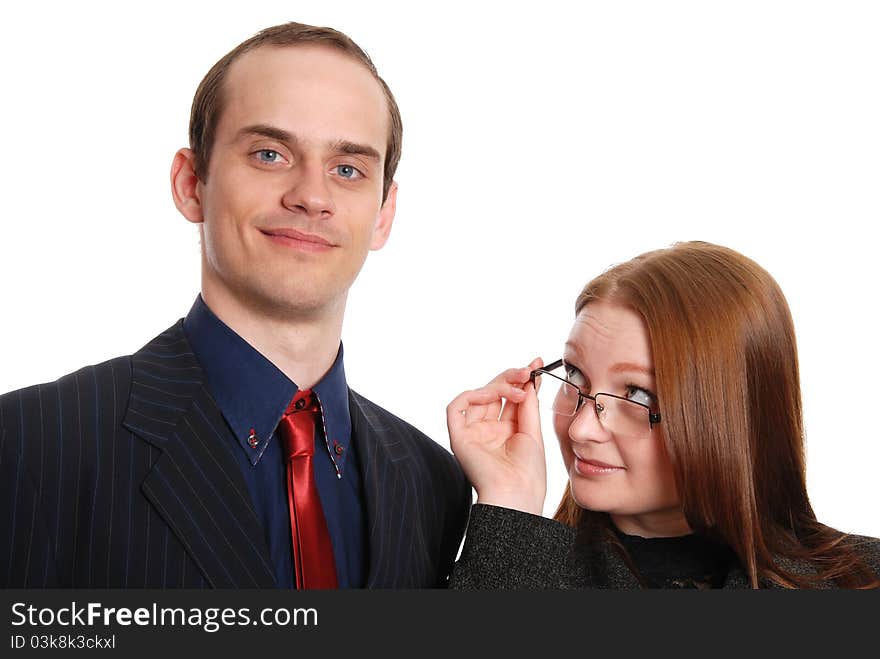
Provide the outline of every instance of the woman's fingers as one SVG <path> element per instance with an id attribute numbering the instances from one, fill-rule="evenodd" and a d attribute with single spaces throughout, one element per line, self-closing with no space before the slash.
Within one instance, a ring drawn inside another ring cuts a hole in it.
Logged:
<path id="1" fill-rule="evenodd" d="M 531 368 L 525 367 L 523 368 L 518 368 L 508 369 L 501 373 L 490 381 L 487 386 L 496 383 L 504 382 L 515 385 L 521 385 L 528 382 Z"/>
<path id="2" fill-rule="evenodd" d="M 491 402 L 486 404 L 471 404 L 465 409 L 464 416 L 467 425 L 484 420 L 488 415 L 488 411 L 492 404 Z M 494 402 L 495 398 L 493 395 L 492 399 Z"/>
<path id="3" fill-rule="evenodd" d="M 537 357 L 530 363 L 528 367 L 530 371 L 543 367 L 544 365 L 543 358 Z M 539 391 L 540 389 L 541 378 L 537 376 L 534 380 L 536 387 L 536 391 Z"/>
<path id="4" fill-rule="evenodd" d="M 447 407 L 447 424 L 450 430 L 464 429 L 469 424 L 482 421 L 487 419 L 497 421 L 500 415 L 502 401 L 507 400 L 506 409 L 525 399 L 525 393 L 521 388 L 506 382 L 497 382 L 493 382 L 479 389 L 464 392 L 455 398 Z M 508 415 L 508 420 L 512 420 L 516 417 Z"/>
<path id="5" fill-rule="evenodd" d="M 464 429 L 468 424 L 485 418 L 485 408 L 493 403 L 500 403 L 501 395 L 497 390 L 489 387 L 484 387 L 479 389 L 466 391 L 455 398 L 447 407 L 447 424 L 451 432 Z"/>
<path id="6" fill-rule="evenodd" d="M 536 358 L 526 367 L 518 369 L 511 369 L 502 375 L 509 374 L 508 382 L 515 385 L 519 391 L 524 392 L 515 400 L 518 404 L 523 402 L 526 398 L 525 389 L 530 387 L 530 375 L 533 370 L 543 364 L 540 358 Z M 506 421 L 516 421 L 518 412 L 515 406 L 507 405 L 501 413 L 501 420 Z"/>
<path id="7" fill-rule="evenodd" d="M 530 372 L 544 364 L 540 358 L 536 358 L 527 367 L 507 369 L 481 388 L 464 392 L 455 398 L 447 407 L 447 424 L 450 432 L 461 430 L 472 424 L 487 420 L 515 423 L 518 417 L 517 406 L 528 398 L 525 388 L 530 388 Z"/>
<path id="8" fill-rule="evenodd" d="M 540 419 L 537 395 L 535 387 L 528 383 L 524 392 L 525 396 L 521 404 L 517 406 L 517 416 L 516 421 L 521 432 L 534 437 L 541 438 L 540 425 Z"/>

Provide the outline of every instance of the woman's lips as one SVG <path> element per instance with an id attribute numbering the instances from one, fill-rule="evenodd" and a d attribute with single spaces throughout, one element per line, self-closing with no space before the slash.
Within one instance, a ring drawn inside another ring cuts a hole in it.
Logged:
<path id="1" fill-rule="evenodd" d="M 574 467 L 576 472 L 583 476 L 605 475 L 625 471 L 624 467 L 612 465 L 595 460 L 584 460 L 575 455 Z"/>

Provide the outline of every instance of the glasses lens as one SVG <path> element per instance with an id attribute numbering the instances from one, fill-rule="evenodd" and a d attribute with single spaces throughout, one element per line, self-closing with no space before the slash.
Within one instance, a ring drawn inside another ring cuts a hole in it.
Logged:
<path id="1" fill-rule="evenodd" d="M 650 430 L 649 417 L 649 409 L 635 402 L 602 394 L 598 394 L 597 399 L 597 406 L 603 410 L 600 414 L 600 421 L 607 430 L 617 435 L 625 437 L 634 437 L 646 434 Z"/>
<path id="2" fill-rule="evenodd" d="M 577 389 L 566 381 L 563 376 L 563 369 L 554 369 L 552 374 L 545 372 L 540 373 L 540 388 L 538 394 L 539 405 L 543 411 L 550 412 L 566 416 L 572 416 L 577 412 L 578 398 Z"/>
<path id="3" fill-rule="evenodd" d="M 555 378 L 551 379 L 549 377 L 546 384 L 559 385 L 556 393 L 552 400 L 552 412 L 565 416 L 572 416 L 576 413 L 578 405 L 578 389 L 565 381 L 561 381 Z"/>

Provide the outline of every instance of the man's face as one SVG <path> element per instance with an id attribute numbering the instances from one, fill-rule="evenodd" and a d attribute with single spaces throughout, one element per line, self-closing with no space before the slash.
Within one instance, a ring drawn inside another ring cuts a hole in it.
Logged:
<path id="1" fill-rule="evenodd" d="M 363 65 L 343 54 L 320 46 L 261 47 L 242 56 L 230 67 L 223 89 L 224 107 L 217 128 L 206 177 L 197 187 L 203 219 L 203 290 L 233 296 L 241 306 L 272 315 L 293 316 L 340 308 L 370 249 L 384 246 L 393 218 L 396 193 L 394 186 L 382 204 L 383 170 L 389 124 L 387 102 L 378 83 Z"/>

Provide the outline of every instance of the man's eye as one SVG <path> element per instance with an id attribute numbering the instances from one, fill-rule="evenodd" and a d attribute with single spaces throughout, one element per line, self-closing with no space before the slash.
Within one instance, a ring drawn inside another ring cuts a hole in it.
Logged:
<path id="1" fill-rule="evenodd" d="M 339 165 L 335 168 L 338 175 L 343 178 L 348 179 L 355 179 L 362 176 L 361 172 L 353 166 L 349 165 Z"/>
<path id="2" fill-rule="evenodd" d="M 257 156 L 260 161 L 266 163 L 276 163 L 280 161 L 281 155 L 276 151 L 268 149 L 264 149 L 257 151 Z"/>
<path id="3" fill-rule="evenodd" d="M 626 398 L 635 402 L 640 403 L 652 408 L 656 400 L 655 396 L 648 390 L 632 385 L 628 385 L 626 388 Z"/>

